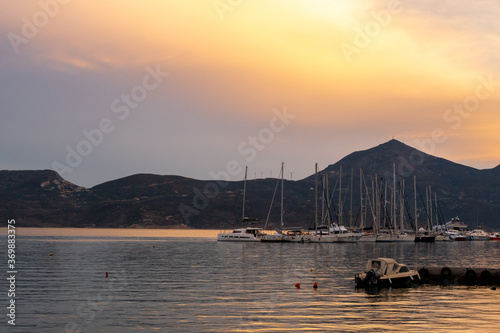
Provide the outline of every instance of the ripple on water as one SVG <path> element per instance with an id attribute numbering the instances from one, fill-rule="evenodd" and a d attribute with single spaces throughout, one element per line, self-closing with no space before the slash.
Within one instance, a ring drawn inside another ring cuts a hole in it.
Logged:
<path id="1" fill-rule="evenodd" d="M 453 287 L 423 286 L 407 289 L 388 289 L 372 292 L 354 289 L 353 274 L 363 269 L 366 260 L 372 257 L 391 257 L 402 263 L 413 264 L 460 266 L 479 265 L 500 267 L 500 253 L 495 244 L 475 242 L 431 244 L 266 244 L 218 243 L 210 239 L 192 238 L 170 240 L 117 238 L 105 240 L 38 239 L 32 235 L 29 239 L 19 238 L 19 269 L 16 298 L 19 331 L 61 332 L 71 322 L 84 332 L 160 331 L 165 332 L 259 332 L 344 331 L 348 332 L 385 331 L 475 331 L 496 330 L 500 312 L 500 293 L 485 287 Z M 0 279 L 0 290 L 7 290 L 6 281 Z M 316 291 L 312 288 L 314 281 L 320 286 Z M 6 243 L 2 238 L 0 247 L 5 249 Z M 296 283 L 301 283 L 300 290 L 294 287 Z"/>

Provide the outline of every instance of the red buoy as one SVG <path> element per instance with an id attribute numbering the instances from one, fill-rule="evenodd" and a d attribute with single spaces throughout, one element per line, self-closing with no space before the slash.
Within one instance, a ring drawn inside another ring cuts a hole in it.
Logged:
<path id="1" fill-rule="evenodd" d="M 295 286 L 295 288 L 300 289 L 300 283 L 296 283 Z"/>
<path id="2" fill-rule="evenodd" d="M 313 286 L 314 289 L 317 289 L 318 287 L 318 285 L 316 281 Z"/>
<path id="3" fill-rule="evenodd" d="M 106 278 L 108 278 L 108 272 L 106 272 Z"/>

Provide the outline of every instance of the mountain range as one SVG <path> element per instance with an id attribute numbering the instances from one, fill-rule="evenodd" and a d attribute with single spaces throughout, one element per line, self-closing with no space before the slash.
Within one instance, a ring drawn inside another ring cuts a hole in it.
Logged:
<path id="1" fill-rule="evenodd" d="M 391 140 L 373 148 L 352 153 L 318 173 L 317 182 L 315 174 L 298 181 L 284 180 L 284 214 L 285 226 L 310 226 L 314 223 L 315 197 L 315 184 L 319 186 L 318 197 L 330 197 L 330 204 L 319 204 L 318 215 L 322 215 L 329 211 L 334 221 L 339 223 L 339 212 L 342 207 L 341 223 L 345 225 L 359 225 L 361 218 L 361 190 L 363 194 L 363 216 L 366 224 L 370 223 L 371 210 L 376 210 L 373 191 L 384 205 L 382 211 L 391 209 L 391 194 L 396 183 L 397 199 L 404 192 L 405 204 L 403 210 L 405 223 L 415 223 L 414 179 L 417 183 L 417 226 L 423 226 L 432 220 L 446 221 L 458 215 L 471 228 L 481 225 L 487 230 L 500 230 L 500 165 L 492 169 L 479 170 L 424 153 L 397 140 Z M 138 174 L 111 181 L 89 188 L 84 188 L 67 181 L 53 170 L 12 171 L 3 169 L 0 173 L 0 213 L 4 218 L 16 220 L 16 225 L 27 227 L 170 228 L 228 228 L 241 225 L 242 215 L 242 195 L 243 181 L 198 180 L 179 176 L 165 176 L 149 174 Z M 279 193 L 278 178 L 247 180 L 245 196 L 245 216 L 262 220 L 260 227 L 270 211 L 269 224 L 278 228 L 280 221 Z M 428 190 L 432 193 L 432 209 L 427 200 Z M 277 187 L 276 196 L 271 210 L 271 203 Z M 328 196 L 326 190 L 325 176 L 328 180 Z"/>

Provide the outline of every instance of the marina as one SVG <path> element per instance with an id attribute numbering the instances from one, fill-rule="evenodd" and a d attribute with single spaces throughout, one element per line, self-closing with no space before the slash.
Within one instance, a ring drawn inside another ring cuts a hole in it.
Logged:
<path id="1" fill-rule="evenodd" d="M 413 213 L 406 195 L 404 182 L 396 181 L 396 164 L 393 162 L 392 189 L 389 187 L 390 179 L 379 178 L 376 173 L 369 188 L 362 169 L 359 170 L 359 204 L 357 218 L 353 220 L 353 191 L 354 169 L 351 170 L 350 189 L 345 189 L 350 195 L 350 206 L 348 219 L 342 212 L 347 193 L 342 192 L 342 166 L 339 167 L 337 179 L 338 185 L 338 204 L 336 205 L 334 199 L 335 190 L 330 191 L 329 176 L 326 172 L 319 173 L 317 162 L 315 165 L 314 186 L 309 189 L 314 191 L 313 203 L 312 225 L 290 228 L 286 226 L 284 215 L 285 210 L 284 163 L 282 162 L 281 167 L 265 222 L 260 223 L 259 219 L 245 217 L 248 167 L 245 167 L 242 194 L 242 209 L 241 228 L 235 228 L 232 232 L 224 231 L 217 235 L 217 241 L 317 243 L 398 242 L 410 242 L 427 243 L 457 241 L 481 241 L 500 240 L 499 233 L 493 231 L 485 232 L 480 224 L 472 230 L 457 216 L 445 222 L 437 197 L 437 193 L 433 193 L 431 185 L 425 187 L 425 201 L 417 184 L 417 177 L 413 176 Z M 272 228 L 271 213 L 279 189 L 280 198 L 279 211 L 279 227 Z M 344 219 L 348 220 L 348 227 L 344 226 Z M 424 219 L 423 223 L 418 222 L 419 217 Z M 363 202 L 368 202 L 367 206 L 363 207 Z M 228 224 L 233 224 L 229 218 Z M 259 223 L 262 227 L 255 227 Z"/>

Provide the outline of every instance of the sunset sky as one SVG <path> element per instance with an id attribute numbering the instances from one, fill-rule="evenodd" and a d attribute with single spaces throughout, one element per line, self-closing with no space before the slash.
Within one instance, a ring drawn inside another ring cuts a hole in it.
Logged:
<path id="1" fill-rule="evenodd" d="M 314 163 L 318 162 L 321 169 L 354 151 L 367 149 L 394 138 L 432 154 L 480 169 L 496 167 L 500 163 L 500 3 L 495 0 L 408 0 L 394 1 L 344 0 L 89 0 L 83 1 L 59 0 L 0 0 L 0 169 L 55 169 L 67 180 L 86 187 L 137 173 L 173 174 L 207 180 L 232 166 L 249 166 L 249 178 L 276 176 L 285 161 L 287 178 L 300 179 L 314 173 Z M 234 181 L 242 178 L 242 172 L 232 172 Z"/>

